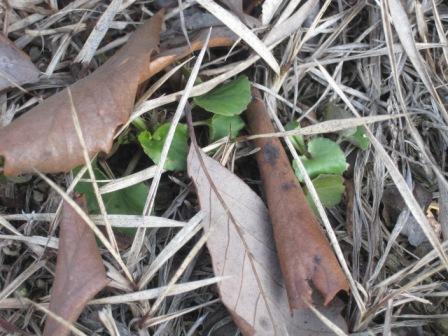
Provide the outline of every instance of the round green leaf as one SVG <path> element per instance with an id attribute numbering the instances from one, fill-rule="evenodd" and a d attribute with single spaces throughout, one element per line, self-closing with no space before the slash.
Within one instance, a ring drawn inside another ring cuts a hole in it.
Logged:
<path id="1" fill-rule="evenodd" d="M 188 150 L 187 139 L 188 137 L 187 126 L 179 123 L 176 128 L 169 152 L 164 167 L 166 170 L 177 171 L 186 169 L 186 161 Z M 157 129 L 152 136 L 148 131 L 141 132 L 138 137 L 138 139 L 145 153 L 157 164 L 159 163 L 162 150 L 170 127 L 170 123 L 166 123 L 157 128 Z"/>
<path id="2" fill-rule="evenodd" d="M 309 176 L 313 178 L 321 174 L 334 174 L 341 175 L 348 167 L 345 156 L 339 145 L 335 142 L 327 138 L 317 137 L 308 142 L 308 152 L 311 157 L 301 156 L 301 159 Z M 296 174 L 300 181 L 303 181 L 303 177 L 298 169 L 296 161 L 293 164 Z"/>
<path id="3" fill-rule="evenodd" d="M 195 104 L 210 112 L 225 116 L 230 116 L 237 115 L 244 111 L 251 100 L 251 95 L 250 82 L 246 76 L 241 76 L 230 82 L 220 86 L 201 96 L 195 97 L 194 100 Z"/>
<path id="4" fill-rule="evenodd" d="M 210 132 L 210 141 L 213 142 L 222 138 L 229 135 L 231 137 L 236 137 L 243 128 L 244 128 L 245 124 L 241 117 L 237 115 L 228 117 L 229 116 L 214 115 L 209 122 Z"/>
<path id="5" fill-rule="evenodd" d="M 327 208 L 333 207 L 340 203 L 345 189 L 344 180 L 341 175 L 335 175 L 323 174 L 312 180 L 314 186 L 321 202 Z M 315 207 L 314 203 L 309 193 L 307 188 L 305 188 L 305 191 L 308 202 L 313 208 Z"/>

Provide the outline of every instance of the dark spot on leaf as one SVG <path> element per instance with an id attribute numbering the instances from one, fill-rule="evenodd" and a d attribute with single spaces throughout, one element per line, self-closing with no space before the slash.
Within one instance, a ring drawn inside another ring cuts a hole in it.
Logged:
<path id="1" fill-rule="evenodd" d="M 284 191 L 287 191 L 292 189 L 296 187 L 296 184 L 293 182 L 286 182 L 288 183 L 284 183 L 281 185 L 281 189 Z"/>
<path id="2" fill-rule="evenodd" d="M 277 161 L 279 156 L 278 149 L 275 147 L 269 142 L 263 147 L 262 152 L 263 150 L 263 157 L 265 161 L 266 161 L 272 166 L 276 165 Z"/>

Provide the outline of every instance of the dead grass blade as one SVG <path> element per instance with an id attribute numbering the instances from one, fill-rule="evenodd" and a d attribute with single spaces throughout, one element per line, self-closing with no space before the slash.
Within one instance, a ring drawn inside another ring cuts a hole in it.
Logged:
<path id="1" fill-rule="evenodd" d="M 6 298 L 11 294 L 24 282 L 32 275 L 46 265 L 46 261 L 42 260 L 32 264 L 19 275 L 19 276 L 12 280 L 9 284 L 4 287 L 0 293 L 0 300 L 2 300 Z"/>
<path id="2" fill-rule="evenodd" d="M 88 303 L 94 305 L 103 304 L 121 304 L 123 303 L 128 304 L 132 302 L 155 299 L 161 295 L 165 291 L 167 287 L 163 285 L 163 287 L 148 289 L 149 290 L 138 291 L 131 293 L 108 297 L 93 300 Z M 203 287 L 215 284 L 225 279 L 225 277 L 218 277 L 213 278 L 201 280 L 194 281 L 173 285 L 170 290 L 168 295 L 173 296 L 188 292 Z"/>
<path id="3" fill-rule="evenodd" d="M 72 94 L 70 88 L 67 88 L 73 121 L 75 130 L 78 137 L 80 143 L 85 164 L 88 170 L 95 196 L 97 200 L 100 211 L 106 225 L 106 230 L 110 243 L 117 253 L 119 252 L 118 246 L 113 232 L 112 227 L 108 219 L 105 205 L 99 190 L 98 184 L 96 180 L 95 174 L 90 160 L 86 142 L 83 135 L 80 123 L 76 109 L 73 100 Z"/>
<path id="4" fill-rule="evenodd" d="M 396 32 L 405 51 L 415 68 L 421 79 L 437 104 L 446 123 L 448 123 L 448 113 L 443 102 L 442 101 L 433 84 L 427 67 L 422 57 L 416 47 L 413 35 L 412 28 L 407 15 L 400 0 L 387 0 L 388 5 L 390 10 L 389 11 Z"/>
<path id="5" fill-rule="evenodd" d="M 181 248 L 197 233 L 198 233 L 201 227 L 200 223 L 205 215 L 201 212 L 193 217 L 170 241 L 163 249 L 153 261 L 140 278 L 137 285 L 139 289 L 144 288 L 149 282 L 166 261 L 170 258 Z"/>
<path id="6" fill-rule="evenodd" d="M 98 20 L 94 28 L 87 39 L 83 47 L 79 52 L 73 62 L 79 62 L 88 65 L 91 61 L 94 56 L 97 49 L 102 40 L 107 32 L 108 29 L 120 7 L 123 1 L 124 0 L 113 0 L 109 5 L 105 11 Z"/>
<path id="7" fill-rule="evenodd" d="M 385 165 L 390 175 L 406 204 L 409 208 L 412 214 L 418 222 L 426 236 L 438 255 L 445 267 L 448 269 L 448 259 L 444 251 L 438 238 L 434 232 L 421 208 L 403 177 L 386 151 L 379 141 L 375 137 L 368 127 L 365 127 L 366 133 L 377 152 L 383 159 Z M 361 117 L 345 94 L 326 70 L 319 64 L 319 68 L 332 88 L 340 97 L 355 116 Z"/>
<path id="8" fill-rule="evenodd" d="M 84 221 L 90 228 L 95 234 L 96 236 L 104 246 L 111 254 L 112 256 L 120 266 L 125 274 L 128 280 L 132 283 L 133 279 L 131 274 L 122 260 L 120 255 L 117 252 L 111 245 L 103 233 L 99 230 L 95 224 L 80 206 L 65 192 L 56 184 L 46 176 L 39 172 L 35 171 L 46 183 L 60 195 L 65 202 L 69 204 Z"/>
<path id="9" fill-rule="evenodd" d="M 230 29 L 249 45 L 272 69 L 276 73 L 280 73 L 280 68 L 277 61 L 269 50 L 263 42 L 259 40 L 257 36 L 238 19 L 233 15 L 222 7 L 217 4 L 212 0 L 198 0 L 197 2 L 217 18 L 221 21 Z"/>

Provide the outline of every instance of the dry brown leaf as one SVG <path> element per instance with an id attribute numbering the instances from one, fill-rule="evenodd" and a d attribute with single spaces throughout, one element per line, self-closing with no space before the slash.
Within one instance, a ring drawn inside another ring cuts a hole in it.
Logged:
<path id="1" fill-rule="evenodd" d="M 211 255 L 214 271 L 217 276 L 229 276 L 218 284 L 222 300 L 232 315 L 234 320 L 245 335 L 323 335 L 332 334 L 329 330 L 308 308 L 291 313 L 277 258 L 268 212 L 262 200 L 240 179 L 218 163 L 200 151 L 201 158 L 192 145 L 188 158 L 188 171 L 196 186 L 201 207 L 206 214 L 203 224 L 205 231 L 210 233 L 207 245 Z M 346 329 L 345 323 L 339 313 L 340 309 L 335 302 L 326 307 L 317 304 L 319 310 L 332 321 L 343 329 Z"/>
<path id="2" fill-rule="evenodd" d="M 349 286 L 346 277 L 342 271 L 326 237 L 308 204 L 298 180 L 293 171 L 283 146 L 278 138 L 258 138 L 254 143 L 261 149 L 257 152 L 256 157 L 263 182 L 275 239 L 280 265 L 287 290 L 290 306 L 294 309 L 306 307 L 305 301 L 311 303 L 313 291 L 309 282 L 323 295 L 325 304 L 331 301 L 340 290 L 348 290 Z M 262 134 L 271 133 L 275 131 L 259 92 L 257 89 L 253 89 L 254 100 L 249 104 L 246 114 L 252 134 Z"/>
<path id="3" fill-rule="evenodd" d="M 114 56 L 92 74 L 74 84 L 70 88 L 77 113 L 81 124 L 89 155 L 93 155 L 101 151 L 106 153 L 110 150 L 116 129 L 127 121 L 133 106 L 138 85 L 174 62 L 202 48 L 208 33 L 208 29 L 198 32 L 189 46 L 185 44 L 184 38 L 180 41 L 175 39 L 164 44 L 162 52 L 150 60 L 151 54 L 156 50 L 159 39 L 160 28 L 163 21 L 163 14 L 159 12 L 133 34 L 125 46 L 120 49 Z M 68 171 L 84 162 L 78 137 L 74 128 L 67 90 L 63 90 L 17 119 L 7 127 L 0 130 L 0 154 L 5 157 L 4 175 L 15 175 L 32 171 L 36 169 L 42 172 L 51 173 Z M 208 47 L 220 47 L 233 45 L 239 37 L 225 27 L 215 27 L 210 38 Z"/>
<path id="4" fill-rule="evenodd" d="M 6 37 L 0 33 L 0 90 L 11 87 L 28 83 L 33 83 L 38 81 L 40 72 L 31 61 L 28 55 L 18 48 Z"/>
<path id="5" fill-rule="evenodd" d="M 106 286 L 108 282 L 104 266 L 98 249 L 96 243 L 94 234 L 88 226 L 70 205 L 64 203 L 60 228 L 60 236 L 55 278 L 51 294 L 50 306 L 50 310 L 70 323 L 74 323 L 77 319 L 87 303 L 90 300 L 102 289 Z M 69 331 L 67 327 L 59 323 L 48 315 L 44 331 L 44 336 L 61 336 L 68 335 Z M 86 209 L 86 202 L 84 198 L 79 198 L 75 201 L 84 209 Z"/>
<path id="6" fill-rule="evenodd" d="M 101 151 L 108 152 L 112 145 L 113 137 L 117 128 L 126 122 L 132 110 L 138 85 L 147 79 L 152 74 L 149 65 L 151 55 L 157 48 L 164 13 L 159 12 L 135 32 L 121 49 L 103 65 L 90 75 L 74 84 L 70 87 L 75 107 L 79 118 L 89 155 L 93 155 Z M 5 159 L 4 173 L 9 176 L 32 171 L 36 169 L 42 172 L 56 172 L 67 171 L 84 162 L 81 145 L 74 128 L 69 97 L 66 89 L 47 99 L 42 103 L 20 117 L 0 131 L 0 153 Z"/>

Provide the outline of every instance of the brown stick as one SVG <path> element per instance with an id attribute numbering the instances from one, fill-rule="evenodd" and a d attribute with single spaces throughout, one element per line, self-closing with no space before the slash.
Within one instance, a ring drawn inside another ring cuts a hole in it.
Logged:
<path id="1" fill-rule="evenodd" d="M 341 269 L 326 237 L 314 215 L 308 205 L 301 187 L 292 169 L 284 148 L 278 138 L 261 138 L 255 140 L 255 144 L 260 148 L 256 156 L 265 192 L 273 228 L 276 247 L 291 309 L 306 308 L 304 301 L 312 303 L 312 288 L 309 283 L 310 280 L 323 296 L 325 304 L 329 303 L 340 290 L 348 290 L 348 282 Z M 246 113 L 250 130 L 254 134 L 271 133 L 275 131 L 258 90 L 253 89 L 253 100 L 249 106 Z"/>

